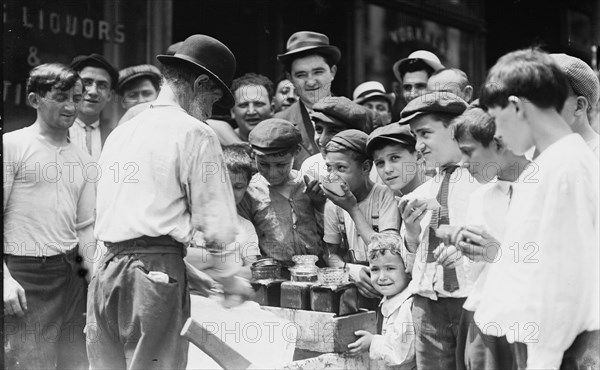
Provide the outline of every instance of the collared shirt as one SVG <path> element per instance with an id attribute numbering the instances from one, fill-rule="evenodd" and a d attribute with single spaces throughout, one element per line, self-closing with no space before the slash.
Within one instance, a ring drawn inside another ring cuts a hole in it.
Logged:
<path id="1" fill-rule="evenodd" d="M 483 185 L 472 194 L 470 201 L 465 224 L 481 226 L 497 240 L 501 241 L 503 237 L 506 223 L 506 218 L 510 201 L 512 182 L 495 179 L 494 181 Z M 478 307 L 485 284 L 490 263 L 494 262 L 495 258 L 490 256 L 483 262 L 474 262 L 469 259 L 466 263 L 472 264 L 470 270 L 472 277 L 476 279 L 475 283 L 468 297 L 463 306 L 467 310 L 474 312 Z"/>
<path id="2" fill-rule="evenodd" d="M 413 369 L 415 365 L 415 332 L 411 313 L 413 301 L 412 296 L 406 288 L 405 290 L 390 298 L 384 297 L 380 303 L 381 311 L 383 316 L 382 333 L 373 335 L 369 351 L 370 358 L 376 360 L 383 360 L 386 366 L 390 366 L 404 365 L 399 368 Z"/>
<path id="3" fill-rule="evenodd" d="M 456 264 L 456 272 L 459 284 L 459 289 L 453 292 L 443 290 L 443 266 L 435 262 L 426 263 L 429 238 L 429 230 L 432 212 L 428 210 L 421 222 L 421 231 L 419 247 L 414 255 L 405 250 L 406 257 L 405 261 L 415 260 L 412 269 L 412 279 L 409 285 L 411 292 L 436 301 L 438 296 L 443 297 L 463 298 L 467 296 L 470 292 L 476 277 L 472 276 L 471 267 L 467 257 L 463 256 Z M 464 226 L 470 195 L 481 186 L 470 174 L 466 168 L 457 168 L 450 177 L 448 199 L 449 225 Z M 410 198 L 417 198 L 422 200 L 435 199 L 444 176 L 441 172 L 433 177 L 405 197 Z M 404 223 L 401 228 L 401 235 L 404 241 L 406 232 Z"/>
<path id="4" fill-rule="evenodd" d="M 490 267 L 486 284 L 479 306 L 474 316 L 476 322 L 493 323 L 493 328 L 483 328 L 484 333 L 501 336 L 506 335 L 509 342 L 521 342 L 527 345 L 527 367 L 533 369 L 559 368 L 565 350 L 570 346 L 577 335 L 586 330 L 599 330 L 600 323 L 599 224 L 598 203 L 599 199 L 598 160 L 578 134 L 569 134 L 551 145 L 538 156 L 532 164 L 535 172 L 525 171 L 513 186 L 513 194 L 509 208 L 505 235 L 501 245 L 502 255 Z"/>
<path id="5" fill-rule="evenodd" d="M 189 115 L 177 105 L 155 101 L 154 105 L 140 113 L 125 124 L 117 127 L 108 138 L 99 162 L 102 172 L 98 185 L 96 236 L 101 241 L 117 242 L 144 236 L 153 237 L 167 235 L 184 244 L 190 243 L 194 230 L 202 231 L 205 239 L 224 249 L 234 241 L 238 225 L 232 188 L 226 171 L 221 148 L 215 134 L 202 122 Z"/>
<path id="6" fill-rule="evenodd" d="M 69 135 L 71 142 L 78 146 L 87 153 L 89 153 L 86 141 L 86 124 L 78 118 L 76 118 L 75 122 L 69 129 Z M 96 163 L 99 160 L 102 148 L 102 144 L 100 128 L 100 122 L 97 121 L 88 126 L 91 128 L 90 135 L 91 133 L 91 156 Z"/>
<path id="7" fill-rule="evenodd" d="M 374 184 L 373 187 L 366 198 L 358 203 L 359 210 L 365 218 L 370 227 L 374 227 L 374 222 L 378 222 L 378 228 L 380 232 L 388 230 L 398 232 L 400 221 L 400 215 L 394 197 L 393 192 L 387 187 L 382 185 Z M 355 224 L 350 215 L 345 211 L 340 209 L 342 215 L 344 220 L 344 225 L 349 248 L 353 251 L 356 261 L 361 262 L 368 262 L 367 255 L 367 246 L 359 234 Z M 337 210 L 337 206 L 330 201 L 326 202 L 324 215 L 325 219 L 323 240 L 327 243 L 332 244 L 341 244 L 340 227 L 340 222 Z M 374 215 L 379 217 L 374 219 Z"/>
<path id="8" fill-rule="evenodd" d="M 95 186 L 94 181 L 97 177 L 96 166 L 93 166 L 91 157 L 77 146 L 69 142 L 65 147 L 57 147 L 49 143 L 33 125 L 3 135 L 4 197 L 4 253 L 15 255 L 36 257 L 57 255 L 68 251 L 76 247 L 78 242 L 77 230 L 91 225 L 94 221 Z"/>
<path id="9" fill-rule="evenodd" d="M 310 198 L 304 192 L 307 186 L 297 171 L 292 170 L 290 176 L 293 186 L 289 198 L 284 196 L 270 186 L 266 179 L 259 174 L 254 175 L 242 200 L 238 205 L 238 209 L 241 215 L 249 220 L 254 224 L 259 240 L 259 244 L 262 254 L 273 258 L 287 265 L 292 265 L 292 256 L 302 254 L 321 255 L 324 249 L 321 239 L 322 233 L 322 214 L 316 211 Z"/>

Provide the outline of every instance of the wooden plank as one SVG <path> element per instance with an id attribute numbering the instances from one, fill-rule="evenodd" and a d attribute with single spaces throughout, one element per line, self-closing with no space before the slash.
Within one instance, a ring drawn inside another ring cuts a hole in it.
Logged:
<path id="1" fill-rule="evenodd" d="M 248 369 L 252 364 L 243 356 L 232 348 L 226 343 L 216 336 L 190 317 L 186 322 L 182 330 L 181 335 L 187 339 L 208 355 L 224 369 Z"/>

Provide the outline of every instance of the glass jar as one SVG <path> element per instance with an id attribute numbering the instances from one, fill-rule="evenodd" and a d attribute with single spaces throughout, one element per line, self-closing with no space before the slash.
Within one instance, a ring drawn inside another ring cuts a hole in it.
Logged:
<path id="1" fill-rule="evenodd" d="M 262 280 L 266 279 L 275 280 L 281 278 L 281 266 L 279 262 L 272 258 L 264 258 L 252 263 L 250 268 L 251 270 L 253 280 Z"/>
<path id="2" fill-rule="evenodd" d="M 292 261 L 296 264 L 294 266 L 289 268 L 291 275 L 291 281 L 296 282 L 317 282 L 317 272 L 318 268 L 316 264 L 318 257 L 314 255 L 296 255 L 292 257 Z"/>
<path id="3" fill-rule="evenodd" d="M 349 269 L 346 267 L 327 267 L 323 268 L 318 268 L 318 281 L 320 285 L 337 286 L 347 284 L 349 281 Z"/>

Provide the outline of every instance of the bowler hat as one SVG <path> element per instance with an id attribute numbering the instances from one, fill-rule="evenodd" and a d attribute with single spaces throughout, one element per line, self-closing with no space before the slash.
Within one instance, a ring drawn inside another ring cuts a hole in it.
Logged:
<path id="1" fill-rule="evenodd" d="M 369 135 L 366 146 L 367 154 L 372 155 L 374 145 L 378 142 L 383 141 L 390 141 L 398 143 L 406 147 L 415 148 L 416 142 L 416 138 L 412 135 L 408 126 L 406 125 L 401 125 L 397 123 L 393 123 L 386 126 L 377 128 Z"/>
<path id="2" fill-rule="evenodd" d="M 119 71 L 119 78 L 117 90 L 121 93 L 122 88 L 129 82 L 137 78 L 142 77 L 146 77 L 150 79 L 154 85 L 160 85 L 161 74 L 159 69 L 153 65 L 147 64 L 143 64 L 141 65 L 131 66 L 123 69 Z"/>
<path id="3" fill-rule="evenodd" d="M 254 150 L 260 154 L 275 154 L 290 150 L 302 142 L 302 137 L 299 129 L 290 122 L 286 120 L 278 118 L 271 118 L 262 121 L 249 133 L 248 140 Z"/>
<path id="4" fill-rule="evenodd" d="M 593 106 L 598 102 L 600 91 L 600 83 L 591 67 L 582 60 L 578 58 L 563 53 L 559 54 L 549 54 L 560 68 L 566 75 L 570 85 L 577 96 L 584 96 L 588 101 L 588 105 Z"/>
<path id="5" fill-rule="evenodd" d="M 236 69 L 236 61 L 232 52 L 221 42 L 211 37 L 204 35 L 197 34 L 189 37 L 183 42 L 174 55 L 158 55 L 157 58 L 160 62 L 166 65 L 173 64 L 183 64 L 198 69 L 200 72 L 208 74 L 219 86 L 223 92 L 223 96 L 220 101 L 221 105 L 225 107 L 231 107 L 234 103 L 234 99 L 233 95 L 228 87 L 231 83 Z"/>
<path id="6" fill-rule="evenodd" d="M 323 54 L 329 57 L 333 64 L 337 64 L 341 57 L 341 53 L 338 47 L 329 44 L 329 38 L 325 35 L 320 33 L 308 31 L 300 31 L 291 35 L 287 42 L 286 53 L 278 55 L 276 59 L 285 64 L 289 62 L 289 61 L 298 57 L 310 54 Z"/>
<path id="7" fill-rule="evenodd" d="M 335 125 L 336 126 L 346 129 L 357 129 L 364 131 L 369 117 L 367 114 L 367 109 L 353 102 L 345 97 L 325 97 L 316 102 L 313 107 L 313 113 L 311 114 L 311 118 Z"/>
<path id="8" fill-rule="evenodd" d="M 410 123 L 409 121 L 420 115 L 428 113 L 446 113 L 458 116 L 462 114 L 468 107 L 468 103 L 458 96 L 448 92 L 429 92 L 431 93 L 424 94 L 410 101 L 400 113 L 401 120 L 397 122 L 402 125 Z"/>
<path id="9" fill-rule="evenodd" d="M 402 75 L 407 67 L 411 60 L 415 60 L 416 59 L 421 60 L 428 65 L 435 71 L 439 70 L 444 68 L 439 59 L 435 54 L 429 51 L 423 50 L 417 50 L 409 55 L 408 57 L 400 60 L 396 62 L 393 66 L 393 72 L 398 81 L 402 81 Z"/>
<path id="10" fill-rule="evenodd" d="M 70 65 L 71 68 L 78 72 L 82 71 L 86 67 L 94 67 L 104 69 L 109 75 L 111 79 L 111 89 L 115 89 L 117 87 L 119 76 L 117 71 L 113 65 L 103 56 L 95 53 L 88 55 L 80 55 L 75 57 L 72 61 Z"/>
<path id="11" fill-rule="evenodd" d="M 372 98 L 377 97 L 381 97 L 388 101 L 391 107 L 395 100 L 394 94 L 390 94 L 386 93 L 384 86 L 380 82 L 374 81 L 368 81 L 361 84 L 356 87 L 353 93 L 353 101 L 358 104 L 361 104 L 366 101 Z"/>

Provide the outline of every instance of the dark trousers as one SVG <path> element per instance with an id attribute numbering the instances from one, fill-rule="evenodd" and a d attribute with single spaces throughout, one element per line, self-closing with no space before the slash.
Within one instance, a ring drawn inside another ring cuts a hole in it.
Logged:
<path id="1" fill-rule="evenodd" d="M 473 318 L 474 312 L 463 309 L 461 320 L 461 332 L 465 334 L 464 346 L 464 348 L 457 351 L 457 358 L 460 365 L 465 364 L 461 369 L 476 370 L 484 369 L 489 370 L 512 370 L 518 368 L 513 358 L 513 352 L 505 337 L 498 337 L 485 334 L 481 330 L 475 323 Z"/>
<path id="2" fill-rule="evenodd" d="M 87 348 L 91 369 L 186 369 L 189 342 L 180 336 L 180 332 L 185 322 L 190 315 L 190 300 L 185 267 L 183 260 L 183 245 L 175 243 L 155 245 L 133 243 L 130 247 L 123 248 L 107 246 L 107 251 L 99 268 L 91 282 L 88 300 Z"/>
<path id="3" fill-rule="evenodd" d="M 416 360 L 418 369 L 437 370 L 448 370 L 457 368 L 457 346 L 464 348 L 459 342 L 459 338 L 463 336 L 460 330 L 460 321 L 465 298 L 439 298 L 435 301 L 415 294 L 413 301 L 413 307 L 412 312 L 416 335 Z"/>
<path id="4" fill-rule="evenodd" d="M 23 317 L 12 315 L 4 316 L 5 369 L 87 369 L 88 365 L 84 333 L 87 285 L 83 274 L 79 274 L 81 269 L 76 248 L 66 254 L 49 257 L 28 257 L 5 255 L 4 259 L 12 277 L 24 288 L 28 308 Z"/>

